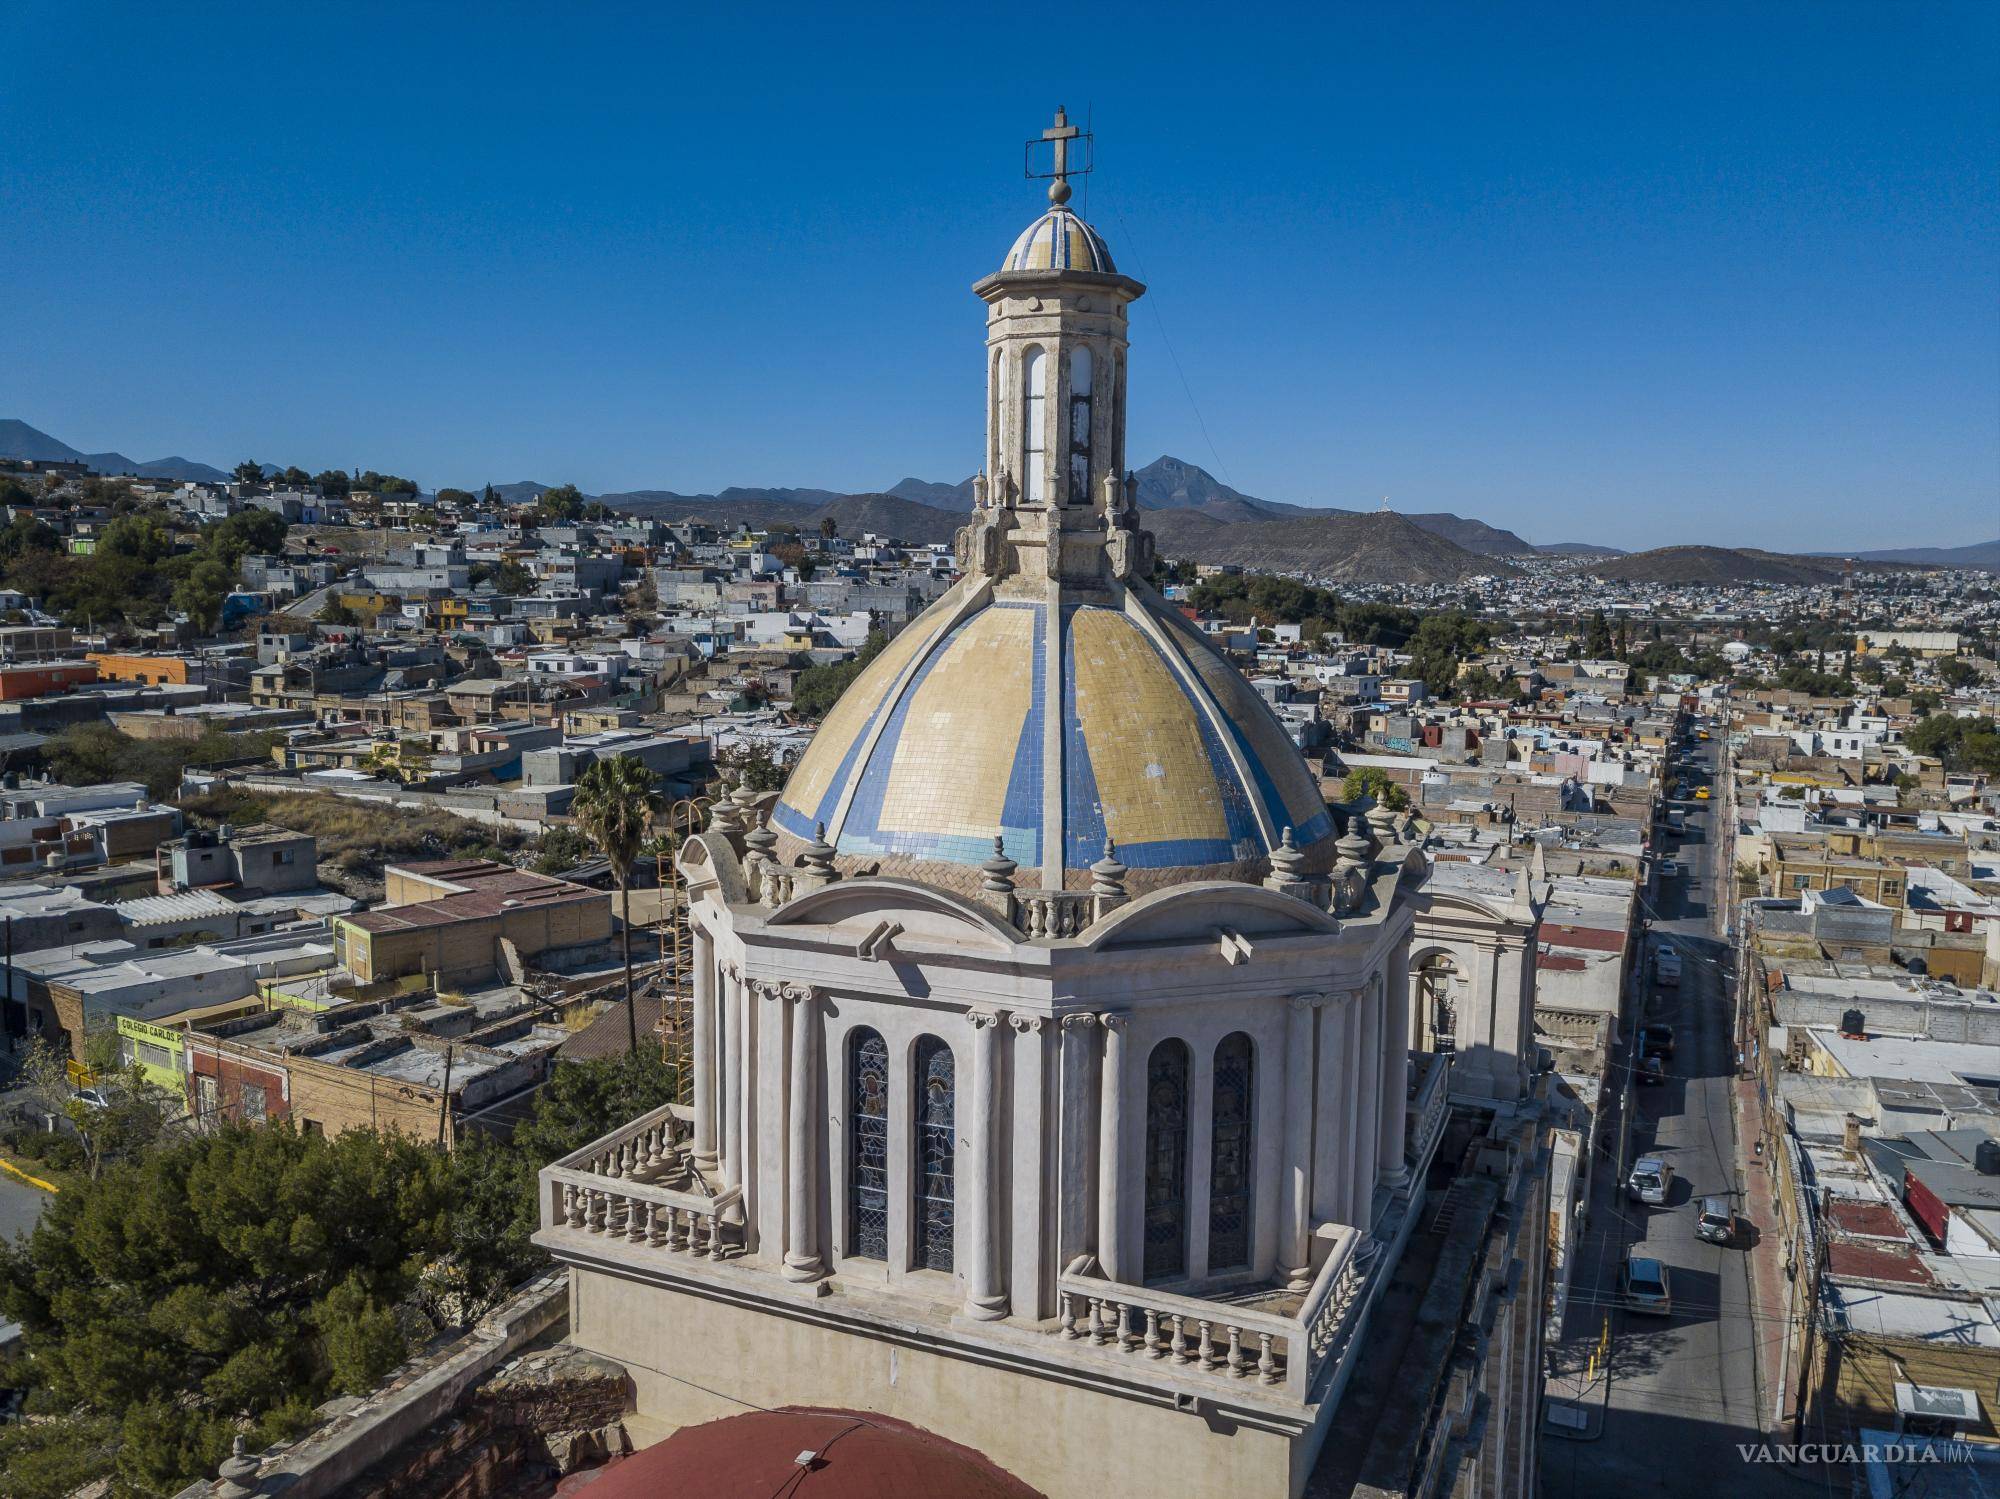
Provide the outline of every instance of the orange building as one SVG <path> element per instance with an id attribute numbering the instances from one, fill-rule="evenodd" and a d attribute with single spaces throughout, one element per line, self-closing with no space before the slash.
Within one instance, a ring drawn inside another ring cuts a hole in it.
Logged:
<path id="1" fill-rule="evenodd" d="M 98 668 L 93 662 L 85 661 L 0 666 L 0 702 L 18 701 L 93 683 L 98 680 Z"/>
<path id="2" fill-rule="evenodd" d="M 201 663 L 180 655 L 91 653 L 84 658 L 95 664 L 102 679 L 150 685 L 186 685 L 201 679 Z"/>

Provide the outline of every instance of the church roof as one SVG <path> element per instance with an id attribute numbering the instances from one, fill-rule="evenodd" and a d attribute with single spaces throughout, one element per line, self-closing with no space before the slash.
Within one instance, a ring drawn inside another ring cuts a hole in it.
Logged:
<path id="1" fill-rule="evenodd" d="M 556 1492 L 565 1499 L 654 1499 L 661 1495 L 699 1495 L 706 1499 L 768 1499 L 777 1493 L 807 1499 L 1041 1499 L 1040 1494 L 974 1450 L 882 1415 L 795 1408 L 748 1412 L 681 1429 L 661 1443 L 611 1465 L 564 1480 Z"/>
<path id="2" fill-rule="evenodd" d="M 1262 878 L 1286 827 L 1314 870 L 1331 864 L 1334 826 L 1315 779 L 1284 729 L 1246 681 L 1177 613 L 1144 586 L 1050 601 L 1003 593 L 970 576 L 899 634 L 857 678 L 827 717 L 787 783 L 771 819 L 780 836 L 810 843 L 819 824 L 847 868 L 864 864 L 970 892 L 1000 837 L 1025 889 L 1049 886 L 1059 866 L 1062 888 L 1087 888 L 1089 867 L 1114 850 L 1134 892 L 1201 878 Z"/>
<path id="3" fill-rule="evenodd" d="M 1065 269 L 1109 273 L 1116 272 L 1112 257 L 1101 235 L 1091 226 L 1064 206 L 1055 206 L 1031 223 L 1014 242 L 1001 267 L 1002 272 L 1029 270 Z"/>

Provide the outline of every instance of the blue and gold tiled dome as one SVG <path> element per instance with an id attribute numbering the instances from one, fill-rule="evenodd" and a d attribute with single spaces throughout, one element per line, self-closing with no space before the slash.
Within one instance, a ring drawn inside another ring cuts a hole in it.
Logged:
<path id="1" fill-rule="evenodd" d="M 1048 603 L 994 596 L 966 580 L 897 636 L 841 697 L 790 777 L 771 819 L 789 853 L 824 826 L 842 864 L 971 890 L 1000 836 L 1023 889 L 1048 885 L 1056 849 L 1066 888 L 1085 888 L 1110 839 L 1133 892 L 1204 878 L 1260 879 L 1286 827 L 1312 870 L 1331 864 L 1334 826 L 1311 771 L 1269 708 L 1207 641 L 1149 591 L 1131 590 L 1120 607 L 1110 602 Z"/>
<path id="2" fill-rule="evenodd" d="M 1056 206 L 1031 223 L 1014 242 L 1001 267 L 1002 272 L 1033 270 L 1076 270 L 1111 273 L 1116 270 L 1105 242 L 1095 229 L 1065 207 Z"/>

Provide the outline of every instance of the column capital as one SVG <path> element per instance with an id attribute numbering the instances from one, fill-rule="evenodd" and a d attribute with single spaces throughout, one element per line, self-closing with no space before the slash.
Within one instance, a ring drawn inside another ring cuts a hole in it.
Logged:
<path id="1" fill-rule="evenodd" d="M 1007 1015 L 1008 1024 L 1018 1033 L 1028 1035 L 1040 1035 L 1048 1023 L 1044 1016 L 1014 1012 Z"/>
<path id="2" fill-rule="evenodd" d="M 1007 1012 L 991 1009 L 974 1008 L 966 1010 L 966 1019 L 975 1032 L 991 1028 L 997 1028 L 1005 1016 Z"/>
<path id="3" fill-rule="evenodd" d="M 1127 1012 L 1102 1012 L 1097 1015 L 1097 1023 L 1109 1033 L 1122 1033 L 1130 1028 L 1130 1017 Z"/>
<path id="4" fill-rule="evenodd" d="M 1288 1008 L 1294 1011 L 1303 1011 L 1321 1007 L 1328 1002 L 1329 996 L 1323 992 L 1315 991 L 1306 991 L 1292 994 L 1287 1001 Z"/>
<path id="5" fill-rule="evenodd" d="M 1060 1028 L 1065 1032 L 1077 1032 L 1096 1025 L 1099 1017 L 1089 1012 L 1072 1012 L 1059 1017 Z"/>

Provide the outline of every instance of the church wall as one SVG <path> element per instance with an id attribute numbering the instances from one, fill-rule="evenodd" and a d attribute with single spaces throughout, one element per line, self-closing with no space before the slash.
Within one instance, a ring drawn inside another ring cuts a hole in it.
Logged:
<path id="1" fill-rule="evenodd" d="M 655 1286 L 643 1286 L 576 1267 L 571 1342 L 624 1364 L 633 1378 L 638 1413 L 673 1429 L 740 1413 L 745 1406 L 829 1406 L 885 1414 L 975 1448 L 1052 1499 L 1085 1499 L 1149 1491 L 1193 1495 L 1289 1495 L 1298 1492 L 1293 1450 L 1306 1440 L 1046 1378 L 1017 1363 L 983 1366 L 950 1355 Z M 687 1371 L 681 1379 L 664 1372 L 670 1363 Z"/>

